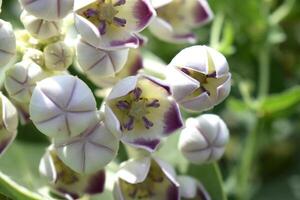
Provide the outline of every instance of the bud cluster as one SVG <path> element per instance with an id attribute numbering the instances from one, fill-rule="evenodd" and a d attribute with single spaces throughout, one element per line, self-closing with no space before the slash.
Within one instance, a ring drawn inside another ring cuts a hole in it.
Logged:
<path id="1" fill-rule="evenodd" d="M 174 43 L 196 42 L 192 29 L 211 21 L 213 14 L 206 0 L 63 0 L 54 1 L 46 0 L 19 0 L 23 10 L 20 19 L 25 29 L 14 32 L 10 23 L 0 20 L 0 66 L 5 74 L 4 85 L 9 98 L 0 93 L 1 112 L 0 143 L 0 156 L 17 135 L 18 116 L 29 116 L 29 120 L 21 120 L 22 124 L 32 122 L 38 130 L 49 138 L 50 145 L 40 162 L 40 173 L 47 178 L 49 185 L 55 193 L 67 199 L 76 199 L 86 194 L 93 195 L 103 192 L 105 180 L 105 167 L 117 157 L 120 142 L 127 148 L 142 153 L 143 156 L 133 157 L 121 164 L 116 176 L 113 191 L 114 198 L 118 200 L 129 199 L 211 199 L 209 195 L 202 184 L 190 176 L 177 176 L 172 166 L 153 155 L 163 144 L 164 139 L 177 132 L 181 132 L 178 147 L 182 153 L 191 163 L 200 164 L 212 162 L 221 158 L 229 138 L 229 131 L 221 118 L 211 113 L 187 119 L 185 126 L 181 108 L 189 112 L 200 112 L 208 110 L 222 102 L 230 94 L 231 76 L 226 58 L 219 52 L 209 47 L 197 45 L 181 50 L 167 66 L 150 66 L 143 56 L 141 47 L 146 48 L 147 38 L 139 33 L 148 27 L 153 34 L 163 41 Z M 86 82 L 77 77 L 81 73 L 101 90 L 103 102 L 97 102 L 93 92 Z M 98 108 L 97 103 L 102 103 Z"/>

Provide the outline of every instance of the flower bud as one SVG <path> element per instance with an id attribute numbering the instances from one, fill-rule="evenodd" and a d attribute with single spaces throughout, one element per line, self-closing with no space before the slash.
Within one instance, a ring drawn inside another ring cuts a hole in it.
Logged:
<path id="1" fill-rule="evenodd" d="M 186 128 L 182 130 L 180 137 L 178 146 L 180 150 L 187 159 L 191 162 L 196 164 L 200 164 L 212 162 L 217 160 L 221 158 L 225 150 L 225 147 L 229 140 L 229 132 L 227 127 L 223 120 L 219 116 L 211 114 L 205 114 L 195 118 L 191 118 L 187 119 L 186 124 Z"/>
<path id="2" fill-rule="evenodd" d="M 106 77 L 102 77 L 100 78 L 96 76 L 88 76 L 88 77 L 93 83 L 102 88 L 108 88 L 112 87 L 119 81 L 129 76 L 136 75 L 137 75 L 139 70 L 143 68 L 143 62 L 141 53 L 139 49 L 130 49 L 129 51 L 128 58 L 124 67 L 118 72 L 112 76 Z"/>
<path id="3" fill-rule="evenodd" d="M 120 50 L 112 51 L 105 50 L 94 47 L 87 43 L 82 40 L 80 40 L 77 45 L 77 54 L 78 62 L 84 73 L 86 73 L 88 77 L 94 77 L 94 79 L 101 79 L 102 77 L 113 76 L 123 68 L 127 60 L 128 54 L 129 49 L 124 49 Z"/>
<path id="4" fill-rule="evenodd" d="M 180 194 L 183 200 L 193 200 L 197 199 L 204 200 L 211 200 L 211 198 L 210 196 L 202 184 L 195 179 L 191 177 L 187 176 L 178 176 L 177 179 L 180 185 Z"/>
<path id="5" fill-rule="evenodd" d="M 23 11 L 21 15 L 21 21 L 23 24 L 26 30 L 35 38 L 45 40 L 53 37 L 58 36 L 61 34 L 61 22 L 59 21 L 49 21 L 35 17 L 36 16 L 31 15 L 25 11 Z"/>
<path id="6" fill-rule="evenodd" d="M 210 109 L 221 102 L 229 95 L 231 87 L 231 76 L 226 58 L 220 53 L 210 47 L 202 46 L 194 46 L 185 49 L 175 56 L 169 65 L 167 76 L 168 81 L 171 86 L 173 96 L 180 105 L 184 108 L 191 111 L 204 111 Z"/>
<path id="7" fill-rule="evenodd" d="M 180 200 L 179 185 L 175 178 L 176 174 L 172 166 L 167 163 L 155 158 L 146 157 L 142 158 L 130 160 L 121 164 L 121 169 L 116 173 L 118 178 L 114 186 L 113 192 L 115 200 L 124 200 L 122 199 L 131 200 L 139 199 L 142 200 L 152 199 L 165 200 Z"/>
<path id="8" fill-rule="evenodd" d="M 42 67 L 44 66 L 44 53 L 41 51 L 37 49 L 31 48 L 27 48 L 23 56 L 23 60 L 30 60 L 32 61 L 38 65 Z"/>
<path id="9" fill-rule="evenodd" d="M 17 101 L 21 103 L 29 103 L 32 93 L 37 81 L 44 79 L 44 75 L 43 71 L 40 66 L 29 60 L 25 60 L 23 61 L 18 63 L 14 66 L 6 71 L 5 82 L 5 87 L 9 95 L 10 96 Z"/>
<path id="10" fill-rule="evenodd" d="M 17 133 L 18 120 L 18 116 L 17 111 L 14 105 L 0 92 L 0 106 L 1 104 L 0 112 L 1 116 L 0 121 L 0 156 L 1 156 L 15 138 Z"/>
<path id="11" fill-rule="evenodd" d="M 90 127 L 84 131 L 78 136 L 66 141 L 54 140 L 55 148 L 60 159 L 68 166 L 73 170 L 79 173 L 83 173 L 88 174 L 98 171 L 106 166 L 110 162 L 114 159 L 117 153 L 119 145 L 119 140 L 109 132 L 103 122 L 99 122 Z"/>
<path id="12" fill-rule="evenodd" d="M 63 42 L 60 41 L 60 42 L 53 43 L 46 46 L 44 50 L 45 61 L 45 65 L 47 69 L 57 71 L 62 71 L 67 69 L 73 62 L 73 49 Z"/>
<path id="13" fill-rule="evenodd" d="M 20 2 L 23 7 L 29 14 L 33 15 L 38 18 L 51 21 L 56 20 L 63 19 L 68 13 L 72 11 L 73 5 L 73 1 L 75 0 L 29 0 L 31 1 L 25 0 L 20 0 Z"/>
<path id="14" fill-rule="evenodd" d="M 57 76 L 49 77 L 37 83 L 37 85 L 34 89 L 30 103 L 30 115 L 32 120 L 35 125 L 41 132 L 50 137 L 61 138 L 69 138 L 78 135 L 97 122 L 96 102 L 92 92 L 86 84 L 78 78 L 70 75 L 59 75 Z"/>
<path id="15" fill-rule="evenodd" d="M 105 106 L 105 121 L 109 129 L 121 139 L 121 141 L 132 146 L 144 149 L 150 152 L 155 151 L 159 144 L 162 137 L 168 136 L 178 129 L 182 127 L 182 120 L 178 106 L 172 98 L 168 86 L 154 77 L 150 77 L 139 75 L 134 76 L 130 76 L 118 82 L 114 87 L 106 99 Z"/>
<path id="16" fill-rule="evenodd" d="M 92 174 L 80 174 L 74 171 L 64 164 L 59 158 L 56 151 L 50 146 L 42 158 L 40 162 L 39 169 L 40 173 L 45 177 L 46 177 L 53 192 L 67 199 L 78 199 L 82 196 L 87 194 L 92 195 L 98 194 L 102 193 L 104 189 L 105 177 L 105 173 L 102 169 Z"/>
<path id="17" fill-rule="evenodd" d="M 8 64 L 11 60 L 16 54 L 16 40 L 13 29 L 11 24 L 0 19 L 0 68 L 3 67 Z"/>

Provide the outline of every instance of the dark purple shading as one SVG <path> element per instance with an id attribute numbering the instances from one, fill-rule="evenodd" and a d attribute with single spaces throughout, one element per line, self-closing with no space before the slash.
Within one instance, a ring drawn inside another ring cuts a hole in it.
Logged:
<path id="1" fill-rule="evenodd" d="M 146 140 L 148 139 L 138 139 L 134 141 L 133 144 L 134 145 L 143 146 L 148 148 L 152 150 L 155 150 L 160 143 L 160 140 L 158 139 Z"/>
<path id="2" fill-rule="evenodd" d="M 133 44 L 138 45 L 139 43 L 138 37 L 137 39 L 135 36 L 132 36 L 126 40 L 115 40 L 110 43 L 111 46 L 115 47 L 120 46 L 124 46 L 124 45 L 132 43 Z"/>
<path id="3" fill-rule="evenodd" d="M 172 183 L 169 187 L 167 191 L 167 195 L 166 200 L 179 200 L 180 198 L 179 192 L 179 188 L 174 184 Z"/>
<path id="4" fill-rule="evenodd" d="M 167 91 L 170 96 L 171 94 L 171 90 L 169 85 L 165 82 L 161 80 L 151 76 L 144 75 L 144 77 L 157 85 L 163 88 Z"/>
<path id="5" fill-rule="evenodd" d="M 174 38 L 179 39 L 185 39 L 192 38 L 196 38 L 196 35 L 192 33 L 188 33 L 186 34 L 174 35 Z"/>
<path id="6" fill-rule="evenodd" d="M 197 24 L 201 24 L 207 21 L 209 17 L 209 13 L 207 11 L 201 3 L 197 3 L 197 6 L 195 8 L 195 21 Z"/>
<path id="7" fill-rule="evenodd" d="M 72 192 L 70 192 L 63 188 L 56 188 L 57 191 L 63 195 L 68 195 L 72 197 L 74 199 L 79 199 L 80 197 L 80 195 Z"/>
<path id="8" fill-rule="evenodd" d="M 138 54 L 136 59 L 134 63 L 131 67 L 129 72 L 131 76 L 132 75 L 136 75 L 139 70 L 143 68 L 143 62 L 142 58 L 140 54 Z"/>
<path id="9" fill-rule="evenodd" d="M 201 190 L 201 188 L 198 188 L 197 191 L 197 197 L 200 197 L 201 200 L 210 200 L 211 199 L 209 195 L 204 191 Z"/>
<path id="10" fill-rule="evenodd" d="M 134 9 L 134 17 L 138 19 L 139 20 L 137 26 L 138 29 L 142 29 L 148 24 L 152 17 L 154 13 L 152 11 L 150 5 L 143 0 L 139 0 L 141 1 L 137 1 L 137 2 Z"/>
<path id="11" fill-rule="evenodd" d="M 89 179 L 87 188 L 85 190 L 86 193 L 91 195 L 96 194 L 102 193 L 104 189 L 105 179 L 105 173 L 103 169 L 95 174 Z"/>
<path id="12" fill-rule="evenodd" d="M 183 126 L 183 124 L 180 111 L 178 105 L 174 102 L 173 101 L 169 109 L 165 115 L 164 118 L 164 125 L 165 123 L 164 129 L 164 133 L 165 135 L 169 135 L 175 131 Z"/>
<path id="13" fill-rule="evenodd" d="M 0 142 L 0 155 L 1 155 L 3 151 L 7 148 L 11 140 L 11 138 L 7 138 L 9 139 L 6 139 Z"/>

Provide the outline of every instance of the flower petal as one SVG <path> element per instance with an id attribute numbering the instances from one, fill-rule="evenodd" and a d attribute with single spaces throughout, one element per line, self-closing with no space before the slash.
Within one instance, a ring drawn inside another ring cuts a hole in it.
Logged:
<path id="1" fill-rule="evenodd" d="M 158 8 L 163 6 L 173 1 L 174 0 L 151 0 L 152 4 L 154 8 Z"/>

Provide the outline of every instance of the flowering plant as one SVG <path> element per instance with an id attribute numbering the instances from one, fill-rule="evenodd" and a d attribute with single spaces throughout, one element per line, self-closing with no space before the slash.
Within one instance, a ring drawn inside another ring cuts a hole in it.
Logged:
<path id="1" fill-rule="evenodd" d="M 218 7 L 214 1 L 200 0 L 16 0 L 3 2 L 0 18 L 0 114 L 0 199 L 35 200 L 77 199 L 134 200 L 178 200 L 182 199 L 225 200 L 233 195 L 239 199 L 246 199 L 251 194 L 248 185 L 250 178 L 249 171 L 253 165 L 257 132 L 247 139 L 243 156 L 235 172 L 227 163 L 233 162 L 232 154 L 236 152 L 236 135 L 231 136 L 235 130 L 232 122 L 238 121 L 232 113 L 232 107 L 237 107 L 252 116 L 248 123 L 259 129 L 268 112 L 276 112 L 268 106 L 267 82 L 262 78 L 261 96 L 256 100 L 251 99 L 248 85 L 238 79 L 235 63 L 227 58 L 235 53 L 232 33 L 234 28 L 230 23 L 223 26 L 225 5 Z M 298 102 L 298 98 L 294 97 L 284 105 L 289 108 Z M 231 94 L 240 91 L 244 101 L 238 101 Z M 268 65 L 269 51 L 267 56 L 261 58 L 262 66 Z M 235 194 L 231 189 L 240 184 L 241 188 Z M 268 70 L 262 71 L 268 78 Z M 11 4 L 16 10 L 9 10 Z M 208 34 L 212 38 L 208 44 Z"/>

